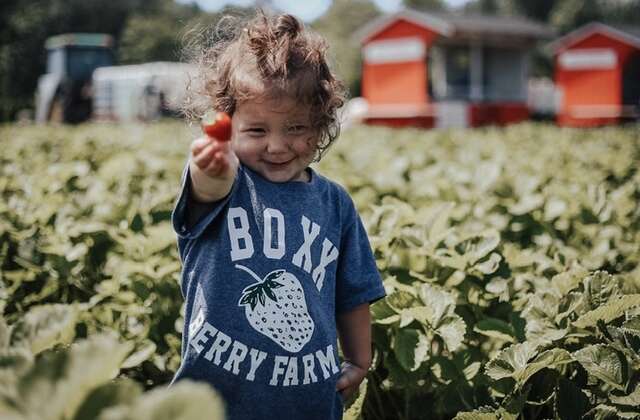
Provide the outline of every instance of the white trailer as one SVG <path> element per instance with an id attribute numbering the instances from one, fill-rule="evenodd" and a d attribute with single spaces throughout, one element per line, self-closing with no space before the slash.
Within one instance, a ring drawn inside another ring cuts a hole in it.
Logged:
<path id="1" fill-rule="evenodd" d="M 193 71 L 193 66 L 185 63 L 171 62 L 152 62 L 143 64 L 102 67 L 95 70 L 92 77 L 94 93 L 93 98 L 93 119 L 100 121 L 117 121 L 121 122 L 136 121 L 146 121 L 156 119 L 167 113 L 171 114 L 177 112 L 178 106 L 184 98 L 189 81 L 189 76 Z"/>

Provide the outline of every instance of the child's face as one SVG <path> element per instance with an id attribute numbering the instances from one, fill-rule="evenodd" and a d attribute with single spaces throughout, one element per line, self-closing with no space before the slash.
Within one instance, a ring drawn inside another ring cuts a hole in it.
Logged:
<path id="1" fill-rule="evenodd" d="M 317 134 L 312 128 L 310 122 L 310 107 L 298 103 L 290 98 L 281 98 L 277 99 L 261 99 L 243 102 L 238 104 L 232 118 L 233 133 L 232 148 L 241 162 L 253 170 L 272 182 L 307 181 L 308 175 L 305 170 L 312 161 L 315 155 L 317 144 Z"/>

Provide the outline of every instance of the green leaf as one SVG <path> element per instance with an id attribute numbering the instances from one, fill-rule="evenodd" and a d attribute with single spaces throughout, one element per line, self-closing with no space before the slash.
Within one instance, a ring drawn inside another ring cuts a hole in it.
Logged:
<path id="1" fill-rule="evenodd" d="M 366 397 L 368 381 L 366 377 L 361 383 L 359 387 L 359 391 L 357 392 L 357 396 L 354 400 L 349 403 L 345 401 L 345 410 L 343 420 L 360 420 L 362 417 L 362 413 L 365 397 Z"/>
<path id="2" fill-rule="evenodd" d="M 131 349 L 132 345 L 127 343 L 119 343 L 115 337 L 110 335 L 98 335 L 73 344 L 68 351 L 44 352 L 29 372 L 21 378 L 18 386 L 19 393 L 23 406 L 27 408 L 30 416 L 44 420 L 57 420 L 63 418 L 72 418 L 79 407 L 92 390 L 117 376 L 121 364 Z"/>
<path id="3" fill-rule="evenodd" d="M 420 288 L 420 297 L 426 309 L 431 312 L 426 318 L 426 321 L 430 324 L 432 328 L 438 328 L 442 320 L 445 316 L 454 314 L 455 304 L 455 296 L 442 288 L 428 284 L 423 284 Z"/>
<path id="4" fill-rule="evenodd" d="M 587 417 L 596 420 L 616 420 L 620 418 L 618 415 L 619 414 L 618 410 L 614 407 L 603 404 L 599 404 L 587 413 Z"/>
<path id="5" fill-rule="evenodd" d="M 469 264 L 474 265 L 480 260 L 486 257 L 496 248 L 497 248 L 500 242 L 500 233 L 494 229 L 476 234 L 467 239 L 461 244 L 465 251 L 464 255 L 468 260 Z M 496 254 L 499 260 L 501 257 Z"/>
<path id="6" fill-rule="evenodd" d="M 495 357 L 486 364 L 485 371 L 488 376 L 495 380 L 506 378 L 512 378 L 522 385 L 525 381 L 519 382 L 524 375 L 528 363 L 537 353 L 537 346 L 529 342 L 525 342 L 512 345 L 503 350 Z"/>
<path id="7" fill-rule="evenodd" d="M 138 344 L 139 348 L 127 357 L 127 359 L 122 363 L 121 368 L 126 369 L 135 367 L 139 365 L 150 358 L 155 354 L 157 347 L 155 343 L 150 340 L 146 339 L 142 341 L 144 342 Z"/>
<path id="8" fill-rule="evenodd" d="M 620 354 L 612 348 L 606 345 L 599 344 L 588 346 L 573 353 L 573 357 L 583 366 L 588 373 L 614 387 L 617 389 L 624 390 L 624 379 L 627 375 L 624 371 L 626 367 L 626 362 Z"/>
<path id="9" fill-rule="evenodd" d="M 515 334 L 512 326 L 506 322 L 500 319 L 487 317 L 477 322 L 474 328 L 474 331 L 489 337 L 494 338 L 512 343 L 516 341 L 514 337 Z"/>
<path id="10" fill-rule="evenodd" d="M 455 314 L 444 319 L 439 327 L 434 331 L 443 339 L 448 350 L 452 352 L 458 350 L 462 345 L 466 331 L 466 325 L 462 318 Z"/>
<path id="11" fill-rule="evenodd" d="M 399 314 L 403 309 L 413 307 L 417 299 L 413 295 L 408 292 L 400 290 L 396 290 L 388 296 L 385 299 L 388 305 L 395 311 Z"/>
<path id="12" fill-rule="evenodd" d="M 624 322 L 620 328 L 621 331 L 627 334 L 634 335 L 632 336 L 640 337 L 640 316 L 636 316 Z"/>
<path id="13" fill-rule="evenodd" d="M 490 409 L 477 409 L 470 412 L 460 412 L 455 416 L 454 420 L 501 420 L 498 414 L 498 412 Z"/>
<path id="14" fill-rule="evenodd" d="M 55 304 L 47 304 L 33 307 L 19 320 L 13 325 L 11 336 L 11 346 L 27 346 L 35 355 L 60 343 L 67 344 L 71 342 L 75 335 L 75 328 L 78 316 L 78 310 L 75 305 Z"/>
<path id="15" fill-rule="evenodd" d="M 493 252 L 487 259 L 481 262 L 476 263 L 471 269 L 471 271 L 475 271 L 481 274 L 486 275 L 492 274 L 498 270 L 502 257 L 499 253 Z"/>
<path id="16" fill-rule="evenodd" d="M 522 383 L 524 383 L 532 376 L 539 371 L 546 368 L 554 369 L 565 364 L 573 362 L 573 358 L 569 352 L 560 348 L 552 348 L 541 353 L 532 360 L 526 367 L 518 380 Z"/>
<path id="17" fill-rule="evenodd" d="M 410 307 L 412 308 L 403 309 L 400 314 L 400 320 L 401 318 L 400 327 L 402 328 L 409 324 L 415 320 L 423 324 L 427 324 L 432 314 L 431 310 L 424 306 Z"/>
<path id="18" fill-rule="evenodd" d="M 0 312 L 0 351 L 7 348 L 9 346 L 10 338 L 10 333 L 9 328 L 4 318 Z"/>
<path id="19" fill-rule="evenodd" d="M 15 374 L 20 375 L 28 370 L 33 363 L 34 357 L 29 349 L 21 347 L 14 347 L 0 350 L 0 370 L 6 369 L 11 371 Z"/>
<path id="20" fill-rule="evenodd" d="M 610 394 L 609 398 L 613 403 L 622 405 L 626 405 L 636 407 L 640 407 L 640 385 L 636 385 L 634 391 L 627 395 L 622 396 L 618 396 L 613 394 Z"/>
<path id="21" fill-rule="evenodd" d="M 479 362 L 474 362 L 464 368 L 463 373 L 465 379 L 469 381 L 475 377 L 479 372 L 481 368 L 481 363 Z"/>
<path id="22" fill-rule="evenodd" d="M 372 316 L 374 321 L 384 319 L 396 315 L 396 313 L 388 304 L 385 299 L 381 299 L 376 302 L 370 307 Z"/>
<path id="23" fill-rule="evenodd" d="M 403 368 L 408 371 L 413 371 L 417 369 L 422 361 L 416 357 L 416 351 L 419 347 L 418 345 L 422 336 L 417 330 L 408 328 L 398 329 L 396 334 L 393 346 L 394 346 L 394 352 L 398 361 Z"/>
<path id="24" fill-rule="evenodd" d="M 615 296 L 619 289 L 619 285 L 613 276 L 604 271 L 596 271 L 591 275 L 584 279 L 585 298 L 591 308 L 597 308 L 606 304 L 611 297 Z"/>
<path id="25" fill-rule="evenodd" d="M 563 297 L 576 288 L 581 284 L 584 278 L 588 275 L 588 271 L 581 267 L 571 267 L 573 268 L 553 276 L 551 282 L 551 286 L 558 297 Z"/>
<path id="26" fill-rule="evenodd" d="M 626 310 L 636 306 L 640 306 L 640 294 L 634 294 L 630 295 L 625 295 L 613 298 L 595 309 L 588 312 L 580 316 L 574 323 L 576 327 L 581 328 L 594 327 L 600 319 L 606 323 L 607 323 L 624 315 Z"/>
<path id="27" fill-rule="evenodd" d="M 561 376 L 558 381 L 558 385 L 556 389 L 555 406 L 557 414 L 560 420 L 582 420 L 585 414 L 590 407 L 590 403 L 588 398 L 583 391 L 572 382 Z"/>
<path id="28" fill-rule="evenodd" d="M 121 405 L 104 410 L 98 420 L 202 420 L 204 412 L 209 420 L 225 420 L 224 402 L 217 392 L 212 389 L 210 385 L 189 380 L 182 380 L 168 388 L 160 387 L 146 393 L 130 405 Z"/>
<path id="29" fill-rule="evenodd" d="M 134 403 L 136 399 L 142 395 L 142 390 L 140 385 L 128 378 L 117 379 L 113 382 L 107 383 L 96 388 L 92 391 L 82 403 L 75 414 L 74 420 L 97 419 L 105 409 L 121 404 L 129 405 Z"/>

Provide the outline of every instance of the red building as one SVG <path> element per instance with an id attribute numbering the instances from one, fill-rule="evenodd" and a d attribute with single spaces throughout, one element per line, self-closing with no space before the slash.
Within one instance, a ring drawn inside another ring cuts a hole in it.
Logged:
<path id="1" fill-rule="evenodd" d="M 557 117 L 558 124 L 565 126 L 592 126 L 615 123 L 627 118 L 638 118 L 640 103 L 640 27 L 615 27 L 598 23 L 590 23 L 553 42 L 549 47 L 553 51 L 555 60 L 555 79 L 556 87 L 559 91 L 560 102 Z"/>
<path id="2" fill-rule="evenodd" d="M 426 13 L 409 10 L 404 10 L 397 13 L 380 17 L 358 31 L 356 37 L 362 45 L 363 62 L 362 77 L 362 95 L 369 105 L 363 117 L 366 122 L 398 126 L 409 125 L 427 127 L 460 127 L 517 122 L 528 118 L 527 87 L 530 49 L 541 39 L 550 37 L 553 33 L 548 27 L 522 18 L 513 18 Z"/>

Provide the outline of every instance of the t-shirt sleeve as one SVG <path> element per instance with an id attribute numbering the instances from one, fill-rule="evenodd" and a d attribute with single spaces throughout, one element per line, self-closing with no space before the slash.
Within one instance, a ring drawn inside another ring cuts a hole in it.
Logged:
<path id="1" fill-rule="evenodd" d="M 228 202 L 236 183 L 235 182 L 231 192 L 223 199 L 210 203 L 198 203 L 193 200 L 191 188 L 190 172 L 189 161 L 187 161 L 181 177 L 181 185 L 179 194 L 174 206 L 171 216 L 172 225 L 174 230 L 180 239 L 194 239 L 200 236 L 211 222 L 216 218 Z"/>
<path id="2" fill-rule="evenodd" d="M 363 303 L 372 303 L 386 296 L 381 277 L 378 271 L 365 228 L 357 212 L 349 198 L 349 214 L 347 218 L 340 249 L 340 255 L 337 268 L 336 291 L 336 313 L 346 312 Z"/>

